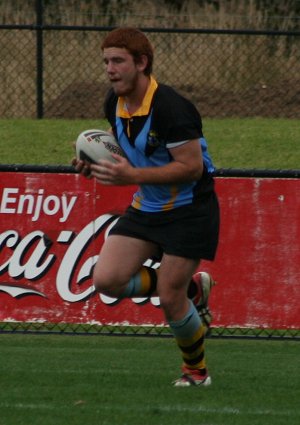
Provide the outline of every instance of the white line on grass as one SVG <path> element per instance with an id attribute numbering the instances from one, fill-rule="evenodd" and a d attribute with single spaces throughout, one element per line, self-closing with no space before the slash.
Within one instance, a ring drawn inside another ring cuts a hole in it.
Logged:
<path id="1" fill-rule="evenodd" d="M 153 411 L 169 412 L 171 413 L 175 412 L 182 413 L 210 413 L 214 414 L 237 415 L 244 416 L 242 415 L 269 416 L 282 416 L 284 417 L 299 416 L 299 410 L 279 410 L 281 411 L 258 409 L 245 410 L 238 408 L 227 407 L 221 408 L 209 408 L 204 406 L 192 407 L 181 405 L 155 405 L 151 407 L 147 406 L 142 407 L 134 406 L 129 407 L 112 405 L 106 405 L 101 403 L 101 409 L 118 411 L 122 412 L 134 410 L 146 413 L 148 410 L 149 414 Z M 0 403 L 0 409 L 8 408 L 28 410 L 55 410 L 60 409 L 64 410 L 69 407 L 73 409 L 77 404 L 75 400 L 73 403 L 61 405 L 53 403 Z M 85 403 L 78 403 L 78 405 L 83 405 L 91 407 L 88 401 Z"/>

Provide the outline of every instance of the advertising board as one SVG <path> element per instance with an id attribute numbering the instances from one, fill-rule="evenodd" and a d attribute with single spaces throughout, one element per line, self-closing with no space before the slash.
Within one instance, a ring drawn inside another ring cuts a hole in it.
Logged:
<path id="1" fill-rule="evenodd" d="M 48 322 L 147 325 L 161 325 L 165 323 L 157 297 L 119 301 L 95 292 L 92 283 L 92 271 L 102 245 L 111 227 L 130 202 L 134 188 L 102 186 L 77 174 L 22 173 L 5 172 L 1 173 L 0 199 L 0 321 Z M 216 187 L 221 208 L 221 228 L 219 249 L 214 262 L 203 261 L 198 269 L 211 272 L 218 283 L 211 295 L 210 305 L 214 316 L 213 325 L 217 327 L 239 327 L 300 328 L 300 251 L 299 247 L 300 233 L 299 213 L 300 209 L 300 181 L 295 179 L 250 178 L 216 178 Z M 156 268 L 158 264 L 149 259 L 146 264 Z"/>

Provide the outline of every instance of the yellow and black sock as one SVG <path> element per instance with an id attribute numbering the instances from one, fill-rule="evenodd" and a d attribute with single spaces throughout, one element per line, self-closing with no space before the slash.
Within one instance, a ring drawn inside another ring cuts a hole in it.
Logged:
<path id="1" fill-rule="evenodd" d="M 150 267 L 142 266 L 139 272 L 132 277 L 128 283 L 127 287 L 123 293 L 120 298 L 148 297 L 150 296 L 155 292 L 157 283 L 157 271 Z"/>
<path id="2" fill-rule="evenodd" d="M 143 265 L 139 272 L 131 278 L 126 289 L 120 298 L 145 297 L 152 296 L 156 290 L 157 280 L 157 274 L 159 269 L 154 269 Z M 188 288 L 188 298 L 192 299 L 199 293 L 199 288 L 192 278 L 190 284 Z"/>
<path id="3" fill-rule="evenodd" d="M 204 346 L 205 327 L 203 325 L 196 309 L 192 302 L 190 302 L 190 308 L 184 319 L 177 321 L 168 321 L 174 335 L 178 346 L 181 351 L 183 360 L 185 366 L 191 369 L 206 369 Z"/>

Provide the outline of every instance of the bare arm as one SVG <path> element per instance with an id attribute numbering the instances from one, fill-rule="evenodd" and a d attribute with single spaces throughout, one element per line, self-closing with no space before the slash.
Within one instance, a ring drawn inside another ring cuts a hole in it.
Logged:
<path id="1" fill-rule="evenodd" d="M 125 159 L 117 155 L 113 155 L 118 161 L 117 165 L 103 160 L 96 164 L 91 165 L 91 173 L 100 183 L 108 185 L 121 185 L 160 184 L 168 184 L 185 182 L 197 180 L 201 177 L 203 170 L 203 165 L 201 148 L 197 138 L 177 147 L 172 148 L 170 152 L 174 160 L 166 165 L 159 167 L 151 167 L 135 168 Z"/>

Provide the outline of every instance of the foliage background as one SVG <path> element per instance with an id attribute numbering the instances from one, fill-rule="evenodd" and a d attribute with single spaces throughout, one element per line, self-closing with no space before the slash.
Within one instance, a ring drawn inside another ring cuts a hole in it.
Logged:
<path id="1" fill-rule="evenodd" d="M 46 24 L 67 25 L 101 25 L 106 26 L 125 25 L 160 27 L 218 28 L 236 29 L 234 28 L 255 29 L 290 30 L 299 30 L 300 0 L 165 0 L 80 0 L 44 0 L 45 10 L 45 20 Z M 34 9 L 35 0 L 0 0 L 0 23 L 8 23 L 29 24 L 36 21 Z"/>

